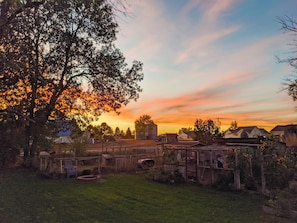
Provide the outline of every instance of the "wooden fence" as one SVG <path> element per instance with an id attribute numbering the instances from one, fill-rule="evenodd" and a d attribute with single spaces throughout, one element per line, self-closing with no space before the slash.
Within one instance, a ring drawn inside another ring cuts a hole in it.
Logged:
<path id="1" fill-rule="evenodd" d="M 139 148 L 114 148 L 110 149 L 107 153 L 100 153 L 97 155 L 82 157 L 57 157 L 60 155 L 50 156 L 39 156 L 39 170 L 44 173 L 48 175 L 61 176 L 65 175 L 64 164 L 65 160 L 72 160 L 73 164 L 77 170 L 77 175 L 82 174 L 85 170 L 85 172 L 98 173 L 108 173 L 131 172 L 144 171 L 144 169 L 139 165 L 138 160 L 143 159 L 150 159 L 154 161 L 154 167 L 162 165 L 162 148 L 158 147 L 143 147 Z"/>

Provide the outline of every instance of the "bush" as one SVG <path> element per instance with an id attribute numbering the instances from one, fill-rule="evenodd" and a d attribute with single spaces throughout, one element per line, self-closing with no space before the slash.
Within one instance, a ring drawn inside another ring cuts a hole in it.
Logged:
<path id="1" fill-rule="evenodd" d="M 219 174 L 217 180 L 212 186 L 213 188 L 224 191 L 228 191 L 232 189 L 234 181 L 233 174 L 232 172 L 223 172 Z"/>
<path id="2" fill-rule="evenodd" d="M 248 176 L 245 180 L 245 187 L 247 190 L 251 190 L 256 191 L 257 189 L 257 182 L 254 177 L 250 176 Z"/>
<path id="3" fill-rule="evenodd" d="M 296 211 L 297 207 L 296 201 L 296 197 L 297 193 L 292 190 L 287 189 L 283 190 L 275 190 L 271 191 L 270 196 L 270 198 L 266 204 L 268 206 L 273 208 L 274 212 L 275 215 L 280 217 L 289 218 L 292 216 L 293 211 Z"/>
<path id="4" fill-rule="evenodd" d="M 268 140 L 263 142 L 262 146 L 256 149 L 246 148 L 241 149 L 240 153 L 238 153 L 238 162 L 236 167 L 235 164 L 235 153 L 229 154 L 227 163 L 229 163 L 228 167 L 233 168 L 237 168 L 240 172 L 240 177 L 241 183 L 245 184 L 245 188 L 249 190 L 256 190 L 261 187 L 261 165 L 263 166 L 267 189 L 271 190 L 278 189 L 283 189 L 288 188 L 289 182 L 294 178 L 294 174 L 297 170 L 297 154 L 294 148 L 286 147 L 276 141 L 272 140 Z"/>
<path id="5" fill-rule="evenodd" d="M 297 160 L 296 151 L 295 153 L 294 148 L 287 147 L 285 148 L 281 148 L 274 147 L 270 148 L 265 151 L 265 155 L 270 155 L 264 160 L 264 164 L 266 180 L 267 185 L 268 189 L 272 190 L 273 189 L 283 189 L 288 188 L 289 184 L 289 180 L 290 181 L 294 178 L 294 174 L 297 170 L 295 165 Z"/>
<path id="6" fill-rule="evenodd" d="M 19 154 L 20 153 L 18 149 L 11 147 L 5 140 L 1 140 L 0 155 L 0 167 L 2 168 L 6 168 L 12 166 L 16 163 L 17 157 Z"/>
<path id="7" fill-rule="evenodd" d="M 154 168 L 150 170 L 149 171 L 146 176 L 146 179 L 152 180 L 157 182 L 171 184 L 176 184 L 183 183 L 184 181 L 184 179 L 181 173 L 177 170 L 176 170 L 172 172 L 167 172 L 162 169 L 164 168 Z"/>

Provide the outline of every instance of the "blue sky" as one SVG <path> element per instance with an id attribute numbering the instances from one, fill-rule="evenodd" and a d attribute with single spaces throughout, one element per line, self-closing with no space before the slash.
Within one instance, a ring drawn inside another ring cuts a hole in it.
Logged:
<path id="1" fill-rule="evenodd" d="M 144 79 L 141 85 L 143 90 L 138 101 L 133 102 L 122 108 L 119 116 L 113 113 L 105 114 L 100 118 L 99 122 L 105 122 L 113 128 L 118 127 L 124 131 L 129 127 L 134 130 L 134 121 L 144 114 L 150 115 L 153 121 L 158 125 L 159 133 L 174 133 L 183 127 L 192 127 L 197 118 L 206 119 L 220 120 L 223 129 L 228 127 L 232 121 L 237 121 L 239 126 L 245 126 L 256 125 L 269 130 L 278 124 L 289 124 L 296 123 L 296 104 L 282 89 L 285 78 L 294 73 L 291 67 L 286 64 L 277 64 L 276 56 L 287 58 L 292 49 L 289 45 L 293 40 L 293 36 L 282 32 L 280 24 L 276 21 L 278 17 L 289 16 L 297 20 L 297 1 L 289 0 L 161 0 L 125 0 L 125 5 L 128 12 L 128 16 L 119 15 L 118 20 L 120 26 L 116 44 L 126 56 L 127 62 L 131 63 L 134 59 L 142 61 L 144 65 Z"/>

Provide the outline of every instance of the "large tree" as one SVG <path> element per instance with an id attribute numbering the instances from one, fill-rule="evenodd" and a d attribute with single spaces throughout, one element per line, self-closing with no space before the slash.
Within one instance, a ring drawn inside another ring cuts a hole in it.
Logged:
<path id="1" fill-rule="evenodd" d="M 203 144 L 208 145 L 213 144 L 215 140 L 219 135 L 220 137 L 220 126 L 210 119 L 205 120 L 199 119 L 197 119 L 194 124 L 195 140 L 196 140 Z"/>
<path id="2" fill-rule="evenodd" d="M 0 85 L 1 93 L 0 104 L 2 113 L 12 112 L 17 120 L 25 122 L 24 129 L 28 144 L 23 146 L 25 156 L 34 156 L 38 143 L 42 137 L 40 133 L 49 119 L 74 118 L 88 118 L 92 115 L 97 116 L 106 111 L 113 111 L 118 112 L 122 105 L 126 105 L 130 100 L 137 100 L 141 91 L 139 83 L 143 78 L 141 62 L 134 61 L 130 68 L 126 63 L 123 54 L 117 49 L 113 43 L 116 39 L 118 27 L 116 20 L 116 7 L 111 0 L 70 0 L 66 1 L 46 0 L 41 1 L 9 0 L 4 0 L 1 5 L 0 27 L 1 31 L 0 40 Z"/>
<path id="3" fill-rule="evenodd" d="M 289 33 L 294 35 L 292 36 L 297 36 L 297 21 L 290 17 L 286 16 L 287 17 L 278 18 L 278 22 L 281 24 L 281 28 L 285 33 Z M 292 48 L 292 56 L 288 57 L 289 58 L 282 59 L 278 58 L 279 62 L 288 64 L 292 67 L 294 72 L 296 73 L 297 71 L 297 54 L 296 56 L 297 49 L 297 45 L 296 38 L 292 44 L 290 44 Z M 285 84 L 285 89 L 287 92 L 289 96 L 291 96 L 294 101 L 296 101 L 297 99 L 297 77 L 295 74 L 292 78 L 287 78 L 287 80 Z"/>
<path id="4" fill-rule="evenodd" d="M 152 120 L 150 115 L 141 115 L 135 122 L 135 129 L 136 133 L 144 137 L 145 137 L 146 133 L 147 134 L 152 130 L 154 125 L 155 125 L 154 121 Z"/>

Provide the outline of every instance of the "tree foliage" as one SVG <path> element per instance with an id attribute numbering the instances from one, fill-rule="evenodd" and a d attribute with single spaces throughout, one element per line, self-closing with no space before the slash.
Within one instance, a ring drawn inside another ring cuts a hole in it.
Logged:
<path id="1" fill-rule="evenodd" d="M 132 138 L 133 138 L 132 132 L 131 131 L 129 127 L 128 127 L 125 134 L 125 138 L 129 139 Z"/>
<path id="2" fill-rule="evenodd" d="M 276 139 L 272 138 L 263 142 L 263 145 L 259 148 L 263 153 L 264 159 L 264 163 L 266 182 L 268 189 L 283 189 L 289 187 L 289 181 L 293 180 L 296 171 L 297 165 L 297 155 L 295 147 L 282 146 Z"/>
<path id="3" fill-rule="evenodd" d="M 0 106 L 2 111 L 13 110 L 18 120 L 33 120 L 25 124 L 27 141 L 31 136 L 34 142 L 31 147 L 25 146 L 25 155 L 34 156 L 36 147 L 40 137 L 39 133 L 49 119 L 80 118 L 86 120 L 90 118 L 90 114 L 98 117 L 102 112 L 111 111 L 118 112 L 122 105 L 126 105 L 132 100 L 137 100 L 142 89 L 138 83 L 143 80 L 142 63 L 136 60 L 129 68 L 122 53 L 114 44 L 118 27 L 115 17 L 115 4 L 105 0 L 80 0 L 58 1 L 51 0 L 35 1 L 5 0 L 1 3 L 0 32 L 0 83 L 1 91 Z"/>
<path id="4" fill-rule="evenodd" d="M 110 137 L 114 135 L 114 133 L 112 129 L 109 125 L 106 124 L 108 123 L 103 122 L 102 124 L 101 122 L 100 130 L 102 134 L 102 136 L 104 141 L 108 141 L 110 138 Z"/>
<path id="5" fill-rule="evenodd" d="M 232 131 L 237 129 L 238 128 L 238 124 L 237 121 L 232 121 L 228 130 Z"/>
<path id="6" fill-rule="evenodd" d="M 193 128 L 191 127 L 187 127 L 189 128 L 182 127 L 184 128 L 179 129 L 178 133 L 181 134 L 182 133 L 186 133 L 194 131 L 193 130 Z"/>
<path id="7" fill-rule="evenodd" d="M 121 131 L 119 127 L 116 127 L 115 130 L 115 136 L 120 136 L 121 135 Z"/>
<path id="8" fill-rule="evenodd" d="M 87 126 L 89 127 L 87 128 L 90 133 L 91 134 L 95 137 L 94 138 L 98 139 L 103 142 L 105 142 L 109 140 L 114 134 L 113 129 L 105 122 L 103 122 L 99 125 L 94 125 L 96 126 L 91 125 Z"/>
<path id="9" fill-rule="evenodd" d="M 196 140 L 203 144 L 208 145 L 213 144 L 216 137 L 218 137 L 220 134 L 220 128 L 213 120 L 209 119 L 205 120 L 199 119 L 197 119 L 194 125 L 195 139 Z"/>
<path id="10" fill-rule="evenodd" d="M 143 115 L 139 117 L 140 118 L 135 121 L 135 128 L 136 132 L 140 134 L 144 134 L 148 132 L 152 129 L 155 124 L 153 120 L 152 120 L 150 115 Z"/>

